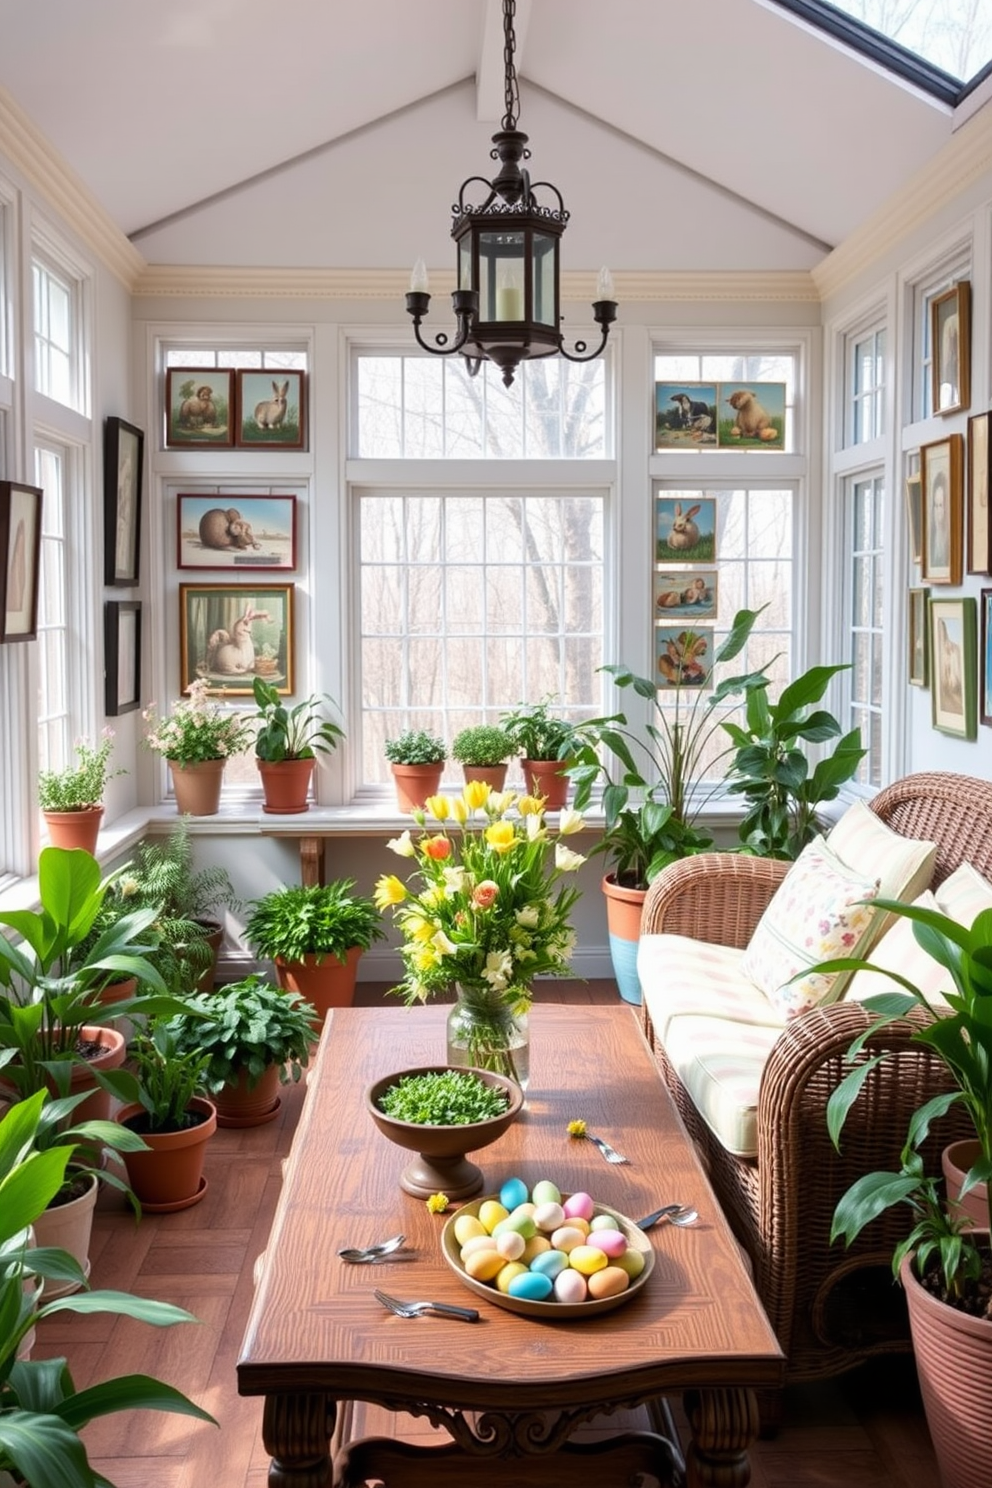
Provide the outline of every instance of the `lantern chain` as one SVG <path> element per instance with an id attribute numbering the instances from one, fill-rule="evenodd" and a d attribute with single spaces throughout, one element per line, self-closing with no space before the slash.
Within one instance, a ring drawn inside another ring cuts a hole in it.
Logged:
<path id="1" fill-rule="evenodd" d="M 515 130 L 519 111 L 519 90 L 514 66 L 515 38 L 513 23 L 516 7 L 516 0 L 503 0 L 504 24 L 505 112 L 502 122 L 502 130 Z"/>

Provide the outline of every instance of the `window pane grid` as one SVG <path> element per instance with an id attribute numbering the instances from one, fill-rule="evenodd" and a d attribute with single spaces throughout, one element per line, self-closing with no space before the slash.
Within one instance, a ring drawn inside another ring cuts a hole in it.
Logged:
<path id="1" fill-rule="evenodd" d="M 70 703 L 68 681 L 68 658 L 69 638 L 65 603 L 67 568 L 67 549 L 64 518 L 65 492 L 65 463 L 63 454 L 51 449 L 39 447 L 36 451 L 36 482 L 43 490 L 38 625 L 38 741 L 40 770 L 56 770 L 68 765 L 70 758 Z"/>
<path id="2" fill-rule="evenodd" d="M 38 392 L 69 407 L 74 406 L 73 391 L 73 354 L 74 336 L 73 311 L 73 286 L 60 278 L 46 265 L 34 260 L 32 267 L 33 285 L 35 351 L 35 381 Z"/>
<path id="3" fill-rule="evenodd" d="M 851 535 L 850 578 L 850 726 L 861 728 L 862 742 L 868 752 L 859 764 L 857 779 L 862 785 L 877 786 L 882 783 L 882 705 L 884 674 L 884 568 L 883 542 L 884 522 L 884 482 L 881 476 L 852 482 L 850 489 Z"/>

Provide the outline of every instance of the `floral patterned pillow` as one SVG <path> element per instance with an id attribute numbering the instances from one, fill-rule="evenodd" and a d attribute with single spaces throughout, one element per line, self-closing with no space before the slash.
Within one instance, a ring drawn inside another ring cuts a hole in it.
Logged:
<path id="1" fill-rule="evenodd" d="M 868 879 L 842 865 L 820 837 L 805 848 L 788 872 L 755 929 L 741 962 L 741 973 L 760 988 L 784 1022 L 834 998 L 837 974 L 810 973 L 793 982 L 792 977 L 824 959 L 860 955 L 873 927 L 874 909 L 862 901 L 875 899 L 879 891 L 879 879 Z"/>

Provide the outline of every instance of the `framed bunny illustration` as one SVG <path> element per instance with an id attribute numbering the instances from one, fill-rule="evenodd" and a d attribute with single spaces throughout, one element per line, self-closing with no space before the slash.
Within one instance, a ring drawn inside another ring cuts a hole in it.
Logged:
<path id="1" fill-rule="evenodd" d="M 301 371 L 282 368 L 273 368 L 266 370 L 238 370 L 237 375 L 237 400 L 236 445 L 241 448 L 266 448 L 305 449 L 305 374 Z"/>
<path id="2" fill-rule="evenodd" d="M 180 687 L 184 693 L 196 678 L 206 678 L 212 690 L 229 696 L 252 695 L 255 676 L 261 677 L 283 695 L 294 692 L 294 584 L 241 586 L 181 584 L 179 590 L 180 616 Z"/>

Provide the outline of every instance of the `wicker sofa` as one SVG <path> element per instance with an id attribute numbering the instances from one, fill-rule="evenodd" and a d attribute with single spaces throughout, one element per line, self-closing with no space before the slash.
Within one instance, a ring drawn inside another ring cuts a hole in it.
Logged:
<path id="1" fill-rule="evenodd" d="M 756 1158 L 736 1156 L 713 1134 L 672 1066 L 648 1010 L 646 994 L 643 1026 L 689 1131 L 705 1158 L 717 1196 L 752 1264 L 755 1283 L 787 1359 L 787 1381 L 809 1380 L 844 1372 L 874 1354 L 909 1348 L 901 1291 L 893 1284 L 890 1267 L 893 1246 L 910 1224 L 910 1211 L 901 1205 L 873 1224 L 849 1251 L 828 1242 L 836 1200 L 858 1176 L 869 1169 L 898 1168 L 910 1113 L 932 1094 L 948 1087 L 944 1068 L 910 1042 L 905 1028 L 888 1028 L 869 1047 L 895 1049 L 870 1078 L 846 1125 L 841 1155 L 827 1138 L 826 1102 L 843 1075 L 842 1056 L 868 1019 L 859 1003 L 842 1001 L 801 1014 L 775 1034 L 757 1087 Z M 743 948 L 788 868 L 787 864 L 729 854 L 706 854 L 671 865 L 651 885 L 642 915 L 641 938 L 670 933 L 715 945 Z M 901 836 L 937 843 L 932 883 L 937 886 L 965 861 L 992 880 L 992 782 L 937 771 L 910 776 L 880 791 L 869 805 L 878 818 Z M 931 1137 L 927 1159 L 939 1173 L 939 1148 L 968 1131 L 961 1116 L 953 1112 Z M 763 1402 L 766 1422 L 774 1418 L 774 1402 Z"/>

